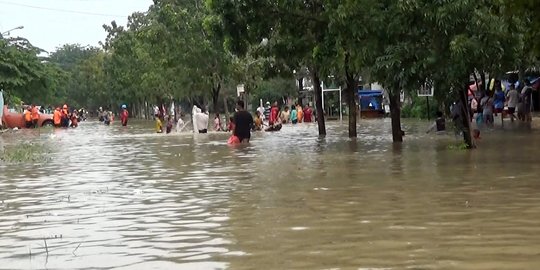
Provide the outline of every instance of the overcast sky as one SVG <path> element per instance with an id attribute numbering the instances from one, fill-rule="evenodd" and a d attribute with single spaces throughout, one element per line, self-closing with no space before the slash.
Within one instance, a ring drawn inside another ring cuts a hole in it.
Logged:
<path id="1" fill-rule="evenodd" d="M 106 34 L 102 27 L 103 24 L 110 24 L 114 19 L 118 24 L 125 25 L 127 21 L 127 16 L 136 11 L 146 11 L 151 4 L 153 0 L 0 0 L 0 33 L 16 27 L 24 25 L 24 29 L 11 32 L 11 36 L 21 36 L 29 39 L 32 44 L 46 50 L 51 51 L 65 43 L 77 43 L 83 45 L 93 45 L 97 46 L 99 41 L 104 41 Z"/>

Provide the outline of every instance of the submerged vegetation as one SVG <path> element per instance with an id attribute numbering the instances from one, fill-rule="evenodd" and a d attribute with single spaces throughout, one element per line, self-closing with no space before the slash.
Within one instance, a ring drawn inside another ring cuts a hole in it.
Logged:
<path id="1" fill-rule="evenodd" d="M 29 143 L 25 142 L 20 144 L 4 146 L 3 148 L 0 148 L 0 162 L 5 163 L 12 163 L 35 162 L 44 162 L 48 160 L 48 156 L 49 150 L 44 144 L 36 143 Z"/>

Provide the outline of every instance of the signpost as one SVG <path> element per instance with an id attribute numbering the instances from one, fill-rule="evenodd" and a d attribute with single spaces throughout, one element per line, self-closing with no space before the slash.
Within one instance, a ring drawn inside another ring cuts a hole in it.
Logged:
<path id="1" fill-rule="evenodd" d="M 342 91 L 341 87 L 332 89 L 325 89 L 324 84 L 322 81 L 321 84 L 322 91 L 321 95 L 323 107 L 324 109 L 324 94 L 327 92 L 332 92 L 336 91 L 339 92 L 339 107 L 340 121 L 344 120 L 343 119 L 342 102 Z"/>
<path id="2" fill-rule="evenodd" d="M 427 79 L 417 92 L 418 96 L 421 97 L 426 97 L 427 109 L 427 115 L 428 121 L 430 118 L 430 114 L 429 97 L 433 97 L 434 93 L 434 88 L 433 81 L 428 79 Z"/>

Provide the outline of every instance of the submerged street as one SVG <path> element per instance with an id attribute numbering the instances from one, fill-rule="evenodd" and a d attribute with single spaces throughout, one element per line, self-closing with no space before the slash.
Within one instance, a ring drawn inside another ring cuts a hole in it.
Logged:
<path id="1" fill-rule="evenodd" d="M 528 131 L 517 128 L 484 132 L 477 151 L 450 150 L 448 146 L 462 141 L 452 135 L 425 135 L 426 122 L 404 120 L 405 144 L 396 146 L 391 141 L 389 120 L 360 120 L 358 140 L 347 140 L 347 124 L 329 123 L 327 138 L 318 138 L 316 125 L 285 126 L 279 133 L 254 133 L 250 146 L 227 146 L 228 133 L 154 135 L 151 122 L 132 122 L 126 129 L 116 125 L 107 127 L 97 122 L 85 122 L 76 130 L 27 130 L 5 133 L 0 138 L 0 148 L 30 140 L 46 145 L 49 159 L 42 163 L 0 164 L 0 269 L 406 269 L 536 269 L 540 263 L 540 206 L 537 150 L 540 146 L 540 132 L 536 129 Z"/>

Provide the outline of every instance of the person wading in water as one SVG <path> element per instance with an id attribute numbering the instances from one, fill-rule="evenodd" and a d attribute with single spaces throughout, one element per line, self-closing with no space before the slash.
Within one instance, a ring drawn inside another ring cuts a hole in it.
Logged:
<path id="1" fill-rule="evenodd" d="M 127 126 L 129 115 L 129 113 L 127 109 L 127 105 L 123 104 L 125 105 L 122 105 L 122 111 L 120 115 L 121 123 L 123 127 Z"/>
<path id="2" fill-rule="evenodd" d="M 241 99 L 237 103 L 237 111 L 234 115 L 234 131 L 233 135 L 237 136 L 241 143 L 249 143 L 251 135 L 251 131 L 254 121 L 252 115 L 244 109 L 244 103 Z"/>

